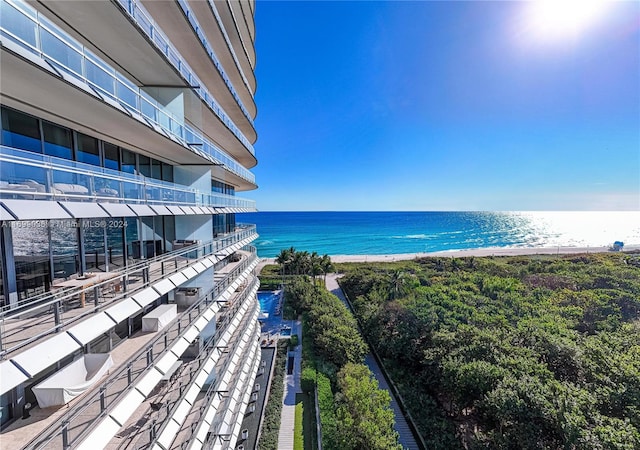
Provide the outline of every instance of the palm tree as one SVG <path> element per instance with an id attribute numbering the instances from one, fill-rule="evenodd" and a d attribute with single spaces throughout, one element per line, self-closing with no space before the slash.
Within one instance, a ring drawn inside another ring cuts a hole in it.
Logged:
<path id="1" fill-rule="evenodd" d="M 389 284 L 388 291 L 389 300 L 394 300 L 401 297 L 406 294 L 407 290 L 407 286 L 408 280 L 407 274 L 401 270 L 396 270 L 391 273 L 389 280 Z"/>
<path id="2" fill-rule="evenodd" d="M 324 282 L 326 285 L 326 277 L 328 273 L 334 270 L 334 267 L 330 258 L 327 254 L 326 254 L 321 257 L 321 268 L 323 272 L 324 276 Z"/>
<path id="3" fill-rule="evenodd" d="M 316 285 L 316 277 L 322 273 L 322 259 L 315 250 L 310 256 L 309 259 L 310 273 L 313 278 L 314 285 Z"/>
<path id="4" fill-rule="evenodd" d="M 278 255 L 275 260 L 276 264 L 279 264 L 283 283 L 284 285 L 284 276 L 290 268 L 295 251 L 294 247 L 287 249 L 282 249 Z"/>
<path id="5" fill-rule="evenodd" d="M 309 262 L 309 253 L 306 251 L 299 252 L 294 252 L 292 260 L 292 265 L 296 275 L 304 274 L 308 274 Z"/>

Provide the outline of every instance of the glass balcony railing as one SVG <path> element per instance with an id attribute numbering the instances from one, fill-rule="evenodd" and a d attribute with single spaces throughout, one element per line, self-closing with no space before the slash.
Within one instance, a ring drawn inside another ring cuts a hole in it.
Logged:
<path id="1" fill-rule="evenodd" d="M 245 84 L 250 92 L 254 95 L 254 92 L 249 83 L 240 64 L 227 32 L 225 28 L 214 1 L 212 0 L 208 0 L 208 2 L 216 20 L 221 30 L 227 46 L 232 57 Z"/>
<path id="2" fill-rule="evenodd" d="M 237 208 L 256 209 L 254 201 L 225 194 L 209 192 L 206 193 L 181 185 L 105 168 L 21 150 L 5 146 L 0 146 L 0 198 L 38 199 L 47 200 L 101 201 L 152 205 L 157 204 L 168 204 L 188 206 L 227 207 Z"/>
<path id="3" fill-rule="evenodd" d="M 205 50 L 223 78 L 244 114 L 251 123 L 253 122 L 243 103 L 236 92 L 226 74 L 213 49 L 202 31 L 202 29 L 193 12 L 185 0 L 177 0 L 177 1 L 191 25 L 194 32 L 198 37 Z M 244 74 L 238 63 L 235 53 L 231 49 L 231 54 L 234 60 L 245 85 L 250 92 L 252 92 Z M 221 28 L 226 39 L 227 39 L 226 32 L 223 26 L 221 24 Z M 217 11 L 214 11 L 217 20 L 218 20 Z M 122 2 L 131 0 L 119 0 Z"/>
<path id="4" fill-rule="evenodd" d="M 82 288 L 58 288 L 0 308 L 0 355 L 2 359 L 48 336 L 65 330 L 98 312 L 103 311 L 123 299 L 133 296 L 138 292 L 212 255 L 219 254 L 233 245 L 247 243 L 257 237 L 255 226 L 245 225 L 234 232 L 214 239 L 205 243 L 189 246 L 148 259 L 138 260 L 117 271 L 110 272 L 108 278 Z M 252 259 L 256 257 L 256 251 L 254 247 L 248 247 Z M 117 283 L 121 288 L 117 293 L 111 289 Z"/>
<path id="5" fill-rule="evenodd" d="M 251 254 L 222 279 L 217 281 L 209 292 L 201 296 L 199 300 L 185 311 L 154 339 L 142 348 L 117 369 L 111 371 L 106 380 L 102 381 L 98 389 L 94 389 L 83 401 L 67 411 L 58 421 L 49 426 L 46 433 L 37 437 L 23 448 L 30 449 L 53 448 L 66 442 L 71 446 L 78 444 L 96 425 L 98 421 L 115 408 L 135 384 L 142 379 L 153 366 L 167 354 L 178 339 L 195 323 L 204 316 L 209 307 L 214 303 L 220 301 L 219 297 L 256 259 L 255 252 Z M 214 337 L 203 344 L 202 350 L 194 362 L 199 365 L 211 356 L 211 350 L 215 347 L 221 333 L 233 327 L 227 324 L 219 326 Z M 255 301 L 255 296 L 251 296 L 259 283 L 254 278 L 233 300 L 236 305 L 244 305 L 246 310 L 249 302 Z M 178 390 L 181 394 L 187 390 L 180 386 L 191 384 L 198 370 L 189 370 L 189 378 L 178 380 Z M 177 402 L 174 400 L 165 405 L 164 412 L 168 413 Z M 235 328 L 242 330 L 250 325 L 246 319 Z M 154 420 L 154 428 L 159 429 L 162 420 L 156 425 Z M 136 448 L 148 448 L 145 446 L 136 446 Z"/>
<path id="6" fill-rule="evenodd" d="M 162 108 L 151 96 L 140 89 L 115 70 L 46 19 L 35 10 L 22 2 L 14 0 L 0 0 L 0 9 L 3 19 L 0 23 L 1 37 L 9 39 L 16 44 L 46 60 L 58 69 L 83 81 L 102 95 L 118 103 L 127 110 L 142 116 L 158 126 L 172 136 L 184 147 L 221 165 L 231 172 L 255 185 L 255 176 L 220 148 L 206 139 L 198 132 Z M 193 144 L 198 144 L 199 149 L 194 151 Z"/>
<path id="7" fill-rule="evenodd" d="M 238 138 L 252 154 L 255 154 L 253 146 L 206 89 L 202 83 L 162 31 L 141 4 L 134 0 L 117 0 L 124 10 L 167 58 L 171 63 L 192 86 L 199 86 L 196 90 L 201 98 Z M 190 16 L 182 3 L 181 6 L 192 26 L 197 26 L 194 30 L 212 59 L 220 74 L 248 121 L 253 125 L 253 120 L 241 101 L 236 91 L 199 28 L 194 22 L 193 12 Z"/>

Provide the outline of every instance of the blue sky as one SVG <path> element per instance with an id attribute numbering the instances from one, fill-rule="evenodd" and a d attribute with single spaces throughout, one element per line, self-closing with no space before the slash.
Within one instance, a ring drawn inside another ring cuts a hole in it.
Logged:
<path id="1" fill-rule="evenodd" d="M 256 9 L 258 104 L 256 153 L 260 164 L 254 169 L 260 189 L 246 194 L 258 201 L 259 210 L 601 210 L 640 209 L 640 2 L 614 3 L 577 33 L 536 33 L 529 2 L 488 1 L 374 2 L 282 2 L 258 0 Z"/>

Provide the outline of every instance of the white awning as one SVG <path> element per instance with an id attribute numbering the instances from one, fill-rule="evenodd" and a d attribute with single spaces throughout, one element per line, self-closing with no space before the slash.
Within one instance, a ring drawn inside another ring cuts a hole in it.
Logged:
<path id="1" fill-rule="evenodd" d="M 22 368 L 28 374 L 33 377 L 48 367 L 61 360 L 66 356 L 82 348 L 68 333 L 61 333 L 33 347 L 29 348 L 22 353 L 10 359 Z"/>
<path id="2" fill-rule="evenodd" d="M 131 210 L 128 206 L 124 204 L 108 203 L 97 203 L 112 217 L 135 217 L 136 215 L 133 210 Z"/>
<path id="3" fill-rule="evenodd" d="M 183 338 L 179 338 L 176 342 L 171 348 L 171 350 L 176 356 L 181 357 L 182 355 L 190 345 L 190 342 Z"/>
<path id="4" fill-rule="evenodd" d="M 173 215 L 171 211 L 165 206 L 161 205 L 149 205 L 151 209 L 155 211 L 157 215 L 165 216 L 166 215 Z"/>
<path id="5" fill-rule="evenodd" d="M 64 202 L 59 202 L 59 204 L 75 218 L 96 218 L 109 217 L 105 210 L 101 208 L 96 203 L 80 202 L 72 202 L 66 201 Z"/>
<path id="6" fill-rule="evenodd" d="M 160 358 L 160 360 L 156 362 L 155 366 L 163 375 L 167 373 L 171 368 L 176 361 L 178 361 L 178 357 L 171 352 L 167 352 L 164 356 Z"/>
<path id="7" fill-rule="evenodd" d="M 179 286 L 182 284 L 186 281 L 187 281 L 187 277 L 183 274 L 179 272 L 173 275 L 168 278 L 175 286 Z"/>
<path id="8" fill-rule="evenodd" d="M 185 339 L 189 342 L 193 342 L 199 334 L 199 332 L 197 328 L 193 326 L 191 326 L 184 332 L 183 337 Z"/>
<path id="9" fill-rule="evenodd" d="M 40 200 L 26 200 L 4 199 L 2 202 L 3 206 L 19 220 L 33 220 L 56 219 L 70 219 L 73 217 L 63 209 L 57 202 Z"/>
<path id="10" fill-rule="evenodd" d="M 140 204 L 129 204 L 128 206 L 139 216 L 153 216 L 157 215 L 156 213 L 153 209 L 146 205 Z"/>
<path id="11" fill-rule="evenodd" d="M 168 279 L 164 279 L 151 286 L 161 295 L 163 295 L 171 291 L 175 288 L 175 285 Z"/>
<path id="12" fill-rule="evenodd" d="M 171 448 L 171 445 L 180 430 L 181 425 L 173 420 L 170 420 L 164 423 L 166 423 L 165 427 L 160 435 L 157 440 L 158 444 L 167 449 Z"/>
<path id="13" fill-rule="evenodd" d="M 109 415 L 118 423 L 122 426 L 124 425 L 136 409 L 144 402 L 145 398 L 138 390 L 134 389 L 128 392 L 113 409 Z"/>
<path id="14" fill-rule="evenodd" d="M 149 395 L 155 387 L 160 381 L 163 375 L 157 370 L 153 369 L 148 371 L 143 377 L 134 387 L 145 396 L 145 397 Z"/>
<path id="15" fill-rule="evenodd" d="M 105 314 L 112 318 L 116 323 L 119 323 L 142 310 L 141 306 L 137 303 L 131 298 L 129 298 L 105 310 Z"/>
<path id="16" fill-rule="evenodd" d="M 180 206 L 181 209 L 188 215 L 195 215 L 199 213 L 192 208 L 188 206 Z"/>
<path id="17" fill-rule="evenodd" d="M 25 381 L 29 379 L 27 376 L 10 361 L 3 361 L 0 365 L 0 378 L 1 382 L 0 389 L 0 394 L 4 394 Z"/>
<path id="18" fill-rule="evenodd" d="M 185 213 L 180 207 L 173 205 L 167 205 L 166 208 L 170 211 L 172 215 L 185 215 Z"/>
<path id="19" fill-rule="evenodd" d="M 193 207 L 193 209 L 199 211 L 199 214 L 204 215 L 209 215 L 210 213 L 207 208 L 203 207 Z"/>
<path id="20" fill-rule="evenodd" d="M 176 409 L 172 417 L 175 421 L 181 424 L 183 423 L 190 410 L 192 405 L 187 401 L 186 396 Z"/>
<path id="21" fill-rule="evenodd" d="M 199 263 L 194 264 L 191 266 L 196 272 L 200 273 L 206 270 L 208 268 L 201 262 L 197 262 Z"/>
<path id="22" fill-rule="evenodd" d="M 198 273 L 196 270 L 191 267 L 187 267 L 187 268 L 181 271 L 180 273 L 184 274 L 187 278 L 188 279 L 194 278 Z"/>
<path id="23" fill-rule="evenodd" d="M 14 217 L 0 204 L 0 220 L 7 220 L 7 221 L 11 220 L 15 220 L 15 217 Z"/>
<path id="24" fill-rule="evenodd" d="M 141 307 L 144 307 L 151 303 L 155 300 L 161 296 L 152 288 L 150 286 L 132 297 Z"/>
<path id="25" fill-rule="evenodd" d="M 96 426 L 92 426 L 93 430 L 77 448 L 79 450 L 94 450 L 98 448 L 105 448 L 120 429 L 121 427 L 114 419 L 108 416 Z"/>
<path id="26" fill-rule="evenodd" d="M 83 345 L 85 345 L 97 337 L 114 327 L 117 323 L 110 317 L 106 313 L 102 312 L 85 320 L 77 325 L 74 326 L 66 331 L 70 334 Z"/>

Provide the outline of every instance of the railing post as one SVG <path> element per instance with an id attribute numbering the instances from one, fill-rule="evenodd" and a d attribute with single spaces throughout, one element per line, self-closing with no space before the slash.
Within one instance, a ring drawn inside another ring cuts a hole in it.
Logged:
<path id="1" fill-rule="evenodd" d="M 106 399 L 105 395 L 106 389 L 104 386 L 101 386 L 100 389 L 100 405 L 101 413 L 105 411 L 106 407 Z"/>
<path id="2" fill-rule="evenodd" d="M 70 447 L 69 443 L 68 428 L 68 424 L 69 424 L 68 420 L 63 420 L 62 425 L 62 445 L 64 450 L 66 450 Z"/>
<path id="3" fill-rule="evenodd" d="M 129 363 L 127 369 L 127 384 L 130 385 L 132 384 L 132 363 Z"/>

